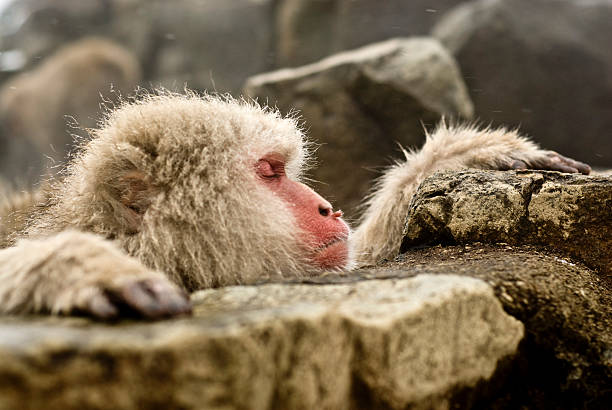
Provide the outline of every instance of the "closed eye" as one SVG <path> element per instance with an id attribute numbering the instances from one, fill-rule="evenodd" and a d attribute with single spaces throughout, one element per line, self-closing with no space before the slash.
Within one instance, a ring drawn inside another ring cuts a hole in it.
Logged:
<path id="1" fill-rule="evenodd" d="M 284 165 L 285 164 L 281 161 L 270 159 L 262 159 L 257 162 L 256 167 L 256 171 L 257 175 L 263 178 L 270 179 L 279 178 L 285 175 Z"/>

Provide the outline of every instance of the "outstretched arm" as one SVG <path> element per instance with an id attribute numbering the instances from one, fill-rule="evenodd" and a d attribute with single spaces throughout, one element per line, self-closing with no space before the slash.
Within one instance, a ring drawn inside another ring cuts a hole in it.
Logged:
<path id="1" fill-rule="evenodd" d="M 155 319 L 189 312 L 190 307 L 187 295 L 160 273 L 148 270 L 140 262 L 116 249 L 113 244 L 92 234 L 70 231 L 66 231 L 47 238 L 34 240 L 30 239 L 21 240 L 13 247 L 0 250 L 0 313 L 26 313 L 49 312 L 58 314 L 81 313 L 104 319 L 109 319 L 127 313 Z"/>
<path id="2" fill-rule="evenodd" d="M 450 127 L 443 123 L 427 138 L 422 150 L 415 152 L 405 152 L 405 161 L 398 162 L 385 173 L 377 183 L 373 192 L 366 203 L 366 209 L 360 225 L 354 233 L 352 244 L 357 265 L 372 264 L 383 258 L 392 258 L 398 253 L 406 210 L 419 184 L 427 177 L 437 171 L 471 168 L 504 170 L 515 169 L 539 169 L 588 174 L 591 168 L 587 165 L 562 156 L 555 152 L 540 149 L 536 144 L 521 136 L 517 132 L 504 129 L 479 129 L 469 126 Z"/>

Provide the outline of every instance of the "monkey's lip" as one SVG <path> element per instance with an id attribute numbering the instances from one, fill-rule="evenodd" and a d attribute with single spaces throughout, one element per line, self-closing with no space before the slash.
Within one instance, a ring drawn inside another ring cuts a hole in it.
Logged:
<path id="1" fill-rule="evenodd" d="M 347 242 L 348 236 L 338 236 L 326 242 L 321 246 L 317 248 L 313 260 L 318 267 L 324 269 L 341 269 L 346 266 L 348 259 L 348 246 Z"/>
<path id="2" fill-rule="evenodd" d="M 344 235 L 336 237 L 335 237 L 326 242 L 319 247 L 318 247 L 317 251 L 322 251 L 330 247 L 339 243 L 346 243 L 348 239 L 348 235 Z"/>

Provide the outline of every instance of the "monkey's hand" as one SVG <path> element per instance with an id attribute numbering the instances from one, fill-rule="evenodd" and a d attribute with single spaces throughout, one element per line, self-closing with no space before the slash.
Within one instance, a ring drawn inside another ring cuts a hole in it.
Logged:
<path id="1" fill-rule="evenodd" d="M 467 168 L 498 170 L 525 169 L 551 170 L 565 172 L 589 174 L 591 169 L 588 165 L 563 156 L 553 151 L 543 150 L 536 144 L 514 131 L 503 129 L 481 129 L 471 126 L 448 126 L 443 122 L 433 133 L 427 136 L 426 142 L 420 151 L 404 152 L 406 157 L 405 161 L 399 161 L 381 177 L 367 203 L 362 222 L 353 235 L 353 250 L 358 265 L 373 264 L 384 258 L 391 259 L 397 255 L 401 243 L 407 210 L 419 184 L 427 177 L 438 171 L 447 170 L 459 170 Z"/>
<path id="2" fill-rule="evenodd" d="M 191 309 L 188 295 L 160 273 L 149 270 L 137 260 L 123 253 L 109 242 L 94 235 L 72 231 L 67 231 L 44 239 L 20 241 L 15 247 L 0 251 L 0 312 L 13 313 L 32 313 L 49 311 L 56 314 L 84 314 L 105 320 L 128 316 L 152 319 L 157 319 L 190 313 Z"/>
<path id="3" fill-rule="evenodd" d="M 110 280 L 103 278 L 83 286 L 65 290 L 57 299 L 52 310 L 57 312 L 83 314 L 96 318 L 106 320 L 124 317 L 131 317 L 151 319 L 161 319 L 190 313 L 191 311 L 188 295 L 162 275 L 152 272 L 144 272 L 135 277 L 120 275 Z"/>
<path id="4" fill-rule="evenodd" d="M 587 175 L 591 172 L 591 167 L 586 164 L 564 156 L 554 151 L 537 150 L 540 152 L 540 156 L 534 156 L 527 162 L 518 159 L 513 161 L 508 169 L 526 169 L 549 170 L 570 173 L 581 173 Z"/>
<path id="5" fill-rule="evenodd" d="M 590 166 L 550 150 L 544 150 L 527 138 L 522 136 L 515 130 L 508 130 L 504 128 L 492 129 L 480 129 L 469 126 L 448 127 L 442 123 L 435 132 L 429 136 L 426 143 L 421 151 L 407 157 L 407 166 L 420 168 L 420 174 L 424 176 L 439 170 L 469 168 L 506 170 L 521 169 L 550 170 L 571 173 L 589 174 L 591 170 Z"/>

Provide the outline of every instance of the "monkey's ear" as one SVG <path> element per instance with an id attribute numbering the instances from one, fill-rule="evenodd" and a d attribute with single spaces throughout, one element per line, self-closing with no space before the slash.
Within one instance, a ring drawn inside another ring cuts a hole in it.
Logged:
<path id="1" fill-rule="evenodd" d="M 118 186 L 118 200 L 123 206 L 121 214 L 126 230 L 130 233 L 135 233 L 139 231 L 143 216 L 149 206 L 156 191 L 143 172 L 136 170 L 130 170 L 119 177 Z"/>

